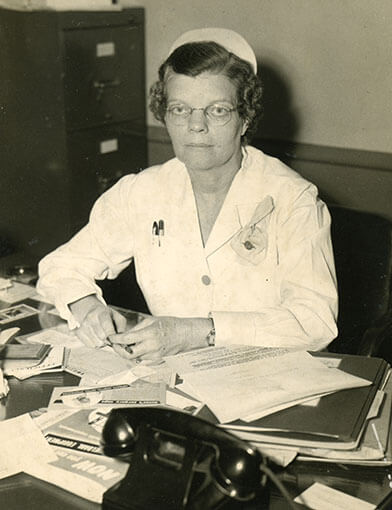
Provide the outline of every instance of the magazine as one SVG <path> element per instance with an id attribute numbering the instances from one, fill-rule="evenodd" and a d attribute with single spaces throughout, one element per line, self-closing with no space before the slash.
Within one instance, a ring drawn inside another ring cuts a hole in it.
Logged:
<path id="1" fill-rule="evenodd" d="M 59 411 L 50 411 L 39 416 L 35 421 L 56 453 L 57 459 L 47 464 L 39 464 L 29 467 L 27 472 L 31 475 L 58 486 L 81 497 L 97 503 L 101 503 L 104 492 L 124 477 L 130 464 L 103 455 L 100 446 L 100 439 L 103 426 L 110 411 L 109 409 L 97 410 L 86 409 L 75 411 L 66 409 Z"/>

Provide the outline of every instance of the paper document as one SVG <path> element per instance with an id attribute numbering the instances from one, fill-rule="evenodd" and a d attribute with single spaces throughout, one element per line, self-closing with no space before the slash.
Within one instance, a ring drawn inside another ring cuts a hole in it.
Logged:
<path id="1" fill-rule="evenodd" d="M 5 344 L 6 343 L 20 331 L 20 328 L 18 327 L 11 327 L 13 328 L 8 328 L 1 331 L 0 332 L 0 346 Z"/>
<path id="2" fill-rule="evenodd" d="M 303 504 L 312 509 L 317 510 L 342 510 L 354 509 L 357 510 L 374 510 L 376 505 L 362 500 L 317 482 L 316 482 L 298 496 L 293 500 L 297 503 Z"/>
<path id="3" fill-rule="evenodd" d="M 106 421 L 109 409 L 103 410 L 82 410 L 70 412 L 66 410 L 46 413 L 35 420 L 41 429 L 51 447 L 56 454 L 56 459 L 43 466 L 40 464 L 30 465 L 26 472 L 30 474 L 94 502 L 101 503 L 103 494 L 107 489 L 122 479 L 128 469 L 129 465 L 114 458 L 110 458 L 102 454 L 99 444 L 103 426 Z"/>
<path id="4" fill-rule="evenodd" d="M 2 291 L 8 288 L 12 287 L 12 281 L 9 279 L 5 279 L 7 278 L 0 277 L 0 291 Z"/>
<path id="5" fill-rule="evenodd" d="M 212 347 L 203 349 L 199 349 L 167 357 L 165 359 L 168 365 L 179 374 L 211 369 L 235 365 L 251 361 L 276 357 L 289 352 L 287 349 L 258 347 L 257 346 L 231 345 L 232 346 Z"/>
<path id="6" fill-rule="evenodd" d="M 285 403 L 287 408 L 297 403 L 299 399 L 307 397 L 316 396 L 346 388 L 365 386 L 370 385 L 369 381 L 348 374 L 338 369 L 329 368 L 305 351 L 295 351 L 272 357 L 237 363 L 235 357 L 231 363 L 224 366 L 185 373 L 180 373 L 185 385 L 186 391 L 206 404 L 222 423 L 258 413 L 261 416 L 277 406 Z M 169 364 L 173 361 L 167 360 Z"/>
<path id="7" fill-rule="evenodd" d="M 358 448 L 345 451 L 344 450 L 316 448 L 300 448 L 299 453 L 302 461 L 334 462 L 377 465 L 392 465 L 392 458 L 388 450 L 388 445 L 390 433 L 391 413 L 392 395 L 389 389 L 392 385 L 389 382 L 381 409 L 378 416 L 371 418 L 369 412 L 369 418 L 366 424 L 366 428 L 360 442 Z M 379 391 L 376 400 L 384 393 Z"/>
<path id="8" fill-rule="evenodd" d="M 19 338 L 28 343 L 43 343 L 53 345 L 58 345 L 65 346 L 70 348 L 81 347 L 84 345 L 78 338 L 74 332 L 70 331 L 67 324 L 61 324 L 52 328 L 48 328 L 38 332 L 25 335 Z"/>
<path id="9" fill-rule="evenodd" d="M 23 318 L 38 314 L 39 312 L 38 310 L 28 305 L 24 304 L 18 304 L 11 307 L 4 309 L 0 309 L 0 325 L 7 324 L 17 320 L 23 319 Z"/>
<path id="10" fill-rule="evenodd" d="M 255 445 L 255 447 L 264 455 L 270 460 L 283 467 L 287 466 L 295 459 L 297 455 L 297 451 L 294 449 L 283 449 L 278 447 L 274 448 L 269 446 L 263 445 Z"/>
<path id="11" fill-rule="evenodd" d="M 48 462 L 54 461 L 58 458 L 48 444 L 40 430 L 28 414 L 24 414 L 16 418 L 10 419 L 0 422 L 0 478 L 4 478 L 22 471 L 26 471 L 30 465 L 44 464 Z"/>
<path id="12" fill-rule="evenodd" d="M 49 373 L 61 371 L 64 369 L 65 354 L 65 348 L 61 346 L 52 347 L 49 353 L 45 359 L 41 362 L 30 366 L 21 366 L 17 368 L 5 368 L 6 375 L 13 376 L 21 380 L 29 378 L 42 373 Z"/>
<path id="13" fill-rule="evenodd" d="M 36 293 L 35 288 L 29 285 L 28 285 L 13 281 L 11 281 L 11 285 L 0 291 L 0 300 L 5 302 L 11 304 L 21 301 L 25 299 L 33 297 Z"/>
<path id="14" fill-rule="evenodd" d="M 57 410 L 50 410 L 33 420 L 41 430 L 45 437 L 51 436 L 65 440 L 62 442 L 60 441 L 55 444 L 65 447 L 73 446 L 66 440 L 72 440 L 83 441 L 99 447 L 102 430 L 105 423 L 110 412 L 110 409 L 93 410 L 89 409 L 75 410 L 77 409 L 63 409 Z M 55 441 L 50 441 L 53 445 Z"/>
<path id="15" fill-rule="evenodd" d="M 72 348 L 65 366 L 65 371 L 78 376 L 82 378 L 81 384 L 86 385 L 94 385 L 104 378 L 130 369 L 136 363 L 124 359 L 117 355 L 109 346 L 101 349 L 94 349 L 87 347 Z"/>
<path id="16" fill-rule="evenodd" d="M 136 380 L 128 384 L 85 387 L 78 386 L 70 387 L 54 387 L 48 408 L 53 409 L 64 407 L 80 409 L 87 408 L 93 408 L 98 409 L 104 407 L 116 408 L 117 407 L 135 407 L 161 405 L 166 404 L 166 387 L 164 383 L 152 383 L 141 380 Z"/>

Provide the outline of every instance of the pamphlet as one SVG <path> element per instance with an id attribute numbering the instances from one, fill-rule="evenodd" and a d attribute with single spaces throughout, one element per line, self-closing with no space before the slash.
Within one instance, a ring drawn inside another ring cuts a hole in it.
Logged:
<path id="1" fill-rule="evenodd" d="M 0 309 L 0 325 L 9 323 L 13 321 L 18 320 L 30 316 L 38 314 L 38 310 L 28 305 L 24 304 L 20 304 L 4 309 Z"/>
<path id="2" fill-rule="evenodd" d="M 47 441 L 56 455 L 56 459 L 45 465 L 35 464 L 30 466 L 24 472 L 58 486 L 81 497 L 97 503 L 101 503 L 104 492 L 124 477 L 129 465 L 116 459 L 107 457 L 102 454 L 99 444 L 102 428 L 111 409 L 101 410 L 85 410 L 73 411 L 65 409 L 59 411 L 49 411 L 38 417 L 34 421 L 41 429 Z"/>
<path id="3" fill-rule="evenodd" d="M 88 408 L 94 408 L 98 409 L 104 407 L 116 408 L 119 407 L 134 407 L 162 405 L 166 403 L 166 388 L 163 382 L 153 383 L 139 379 L 128 384 L 96 386 L 86 387 L 79 386 L 73 387 L 54 387 L 49 404 L 49 409 L 57 409 L 66 407 L 79 409 Z"/>
<path id="4" fill-rule="evenodd" d="M 35 361 L 30 363 L 30 365 L 26 363 L 21 366 L 9 366 L 4 369 L 4 373 L 9 376 L 13 376 L 21 380 L 43 373 L 49 373 L 63 371 L 67 353 L 67 350 L 61 346 L 50 347 L 48 355 L 40 362 Z"/>

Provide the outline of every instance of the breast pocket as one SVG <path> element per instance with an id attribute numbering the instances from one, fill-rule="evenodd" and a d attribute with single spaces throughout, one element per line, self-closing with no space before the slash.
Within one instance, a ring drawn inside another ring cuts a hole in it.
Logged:
<path id="1" fill-rule="evenodd" d="M 232 239 L 230 245 L 235 252 L 245 263 L 249 263 L 253 265 L 257 265 L 264 261 L 267 255 L 269 240 L 269 227 L 274 206 L 272 197 L 268 196 L 256 207 L 251 219 Z"/>

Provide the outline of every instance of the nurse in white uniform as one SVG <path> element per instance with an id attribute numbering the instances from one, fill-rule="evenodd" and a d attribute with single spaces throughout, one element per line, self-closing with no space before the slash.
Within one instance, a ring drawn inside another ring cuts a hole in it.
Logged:
<path id="1" fill-rule="evenodd" d="M 159 80 L 151 87 L 150 106 L 154 114 L 167 127 L 176 157 L 165 163 L 125 177 L 98 199 L 91 212 L 89 223 L 67 243 L 45 257 L 39 264 L 38 291 L 53 301 L 59 312 L 86 345 L 96 348 L 110 341 L 117 353 L 127 358 L 157 360 L 166 355 L 213 345 L 241 344 L 316 350 L 326 347 L 336 336 L 337 297 L 335 271 L 330 236 L 330 216 L 315 187 L 281 162 L 248 145 L 261 111 L 261 90 L 254 53 L 246 41 L 234 32 L 223 29 L 203 29 L 188 32 L 177 40 L 159 71 Z M 116 277 L 130 262 L 135 264 L 137 278 L 152 316 L 128 331 L 124 317 L 107 306 L 95 280 Z"/>

